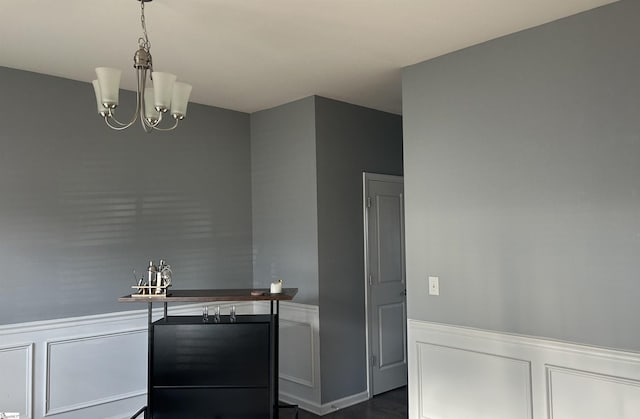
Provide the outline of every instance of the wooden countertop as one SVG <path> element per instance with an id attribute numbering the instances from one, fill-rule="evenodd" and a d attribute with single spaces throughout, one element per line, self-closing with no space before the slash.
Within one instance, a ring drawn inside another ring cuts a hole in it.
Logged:
<path id="1" fill-rule="evenodd" d="M 298 288 L 283 288 L 282 293 L 278 294 L 271 294 L 267 288 L 258 288 L 256 289 L 200 289 L 170 290 L 167 296 L 146 295 L 133 297 L 129 295 L 121 297 L 117 300 L 120 302 L 203 302 L 228 301 L 275 301 L 292 300 L 298 291 Z M 258 291 L 262 293 L 261 295 L 251 295 L 251 291 Z"/>

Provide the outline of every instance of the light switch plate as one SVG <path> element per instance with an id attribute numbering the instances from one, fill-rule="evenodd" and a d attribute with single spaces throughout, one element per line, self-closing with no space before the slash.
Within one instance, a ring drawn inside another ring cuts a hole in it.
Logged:
<path id="1" fill-rule="evenodd" d="M 438 296 L 439 294 L 439 277 L 435 276 L 430 276 L 428 277 L 429 289 L 429 295 L 433 295 Z"/>

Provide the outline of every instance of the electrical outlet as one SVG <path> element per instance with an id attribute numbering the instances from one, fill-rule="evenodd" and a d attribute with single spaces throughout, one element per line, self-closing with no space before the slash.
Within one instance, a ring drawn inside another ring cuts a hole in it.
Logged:
<path id="1" fill-rule="evenodd" d="M 433 276 L 429 276 L 428 279 L 429 291 L 429 295 L 439 296 L 439 277 Z"/>

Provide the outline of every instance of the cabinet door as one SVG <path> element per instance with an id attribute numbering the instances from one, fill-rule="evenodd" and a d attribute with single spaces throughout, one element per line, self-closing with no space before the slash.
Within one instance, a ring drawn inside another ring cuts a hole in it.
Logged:
<path id="1" fill-rule="evenodd" d="M 162 324 L 154 324 L 152 373 L 151 377 L 153 386 L 259 387 L 270 387 L 269 371 L 270 367 L 270 323 L 238 323 Z"/>

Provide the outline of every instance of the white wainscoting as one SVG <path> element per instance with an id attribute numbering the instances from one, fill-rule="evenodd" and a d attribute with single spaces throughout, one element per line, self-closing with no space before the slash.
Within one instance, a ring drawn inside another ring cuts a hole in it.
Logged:
<path id="1" fill-rule="evenodd" d="M 146 403 L 147 317 L 147 309 L 125 312 L 0 326 L 0 412 L 20 412 L 21 418 L 36 419 L 51 417 L 62 419 L 79 419 L 94 418 L 127 419 Z M 281 399 L 318 413 L 328 410 L 320 402 L 319 318 L 317 306 L 280 302 L 280 379 Z M 235 305 L 238 314 L 247 314 L 269 312 L 268 304 L 249 302 L 208 304 L 210 317 L 219 304 L 223 314 L 228 313 L 231 305 Z M 202 313 L 202 305 L 169 306 L 169 315 L 193 315 Z M 154 319 L 161 316 L 161 308 L 155 308 Z"/>
<path id="2" fill-rule="evenodd" d="M 279 302 L 279 313 L 279 369 L 280 373 L 279 386 L 280 399 L 286 402 L 299 405 L 303 409 L 318 414 L 322 411 L 320 388 L 319 316 L 318 306 L 288 302 Z M 268 303 L 256 302 L 254 306 L 254 313 L 268 313 L 270 309 Z"/>
<path id="3" fill-rule="evenodd" d="M 0 342 L 10 347 L 28 342 L 29 369 L 21 379 L 15 378 L 19 382 L 28 382 L 27 388 L 17 387 L 11 390 L 20 392 L 11 396 L 15 400 L 26 400 L 27 406 L 18 410 L 22 417 L 38 419 L 53 415 L 61 419 L 108 418 L 118 419 L 128 417 L 145 403 L 146 379 L 131 376 L 119 377 L 128 361 L 141 350 L 146 360 L 146 312 L 138 311 L 44 321 L 0 326 Z M 146 364 L 143 360 L 142 373 L 146 372 Z M 126 342 L 127 346 L 119 347 L 118 342 Z M 4 406 L 0 406 L 0 411 L 10 411 Z M 111 367 L 113 375 L 108 375 Z M 128 336 L 137 337 L 132 340 Z M 85 349 L 91 350 L 85 354 Z"/>
<path id="4" fill-rule="evenodd" d="M 486 331 L 414 320 L 408 321 L 409 388 L 409 419 L 521 419 L 625 419 L 640 418 L 640 354 Z"/>

